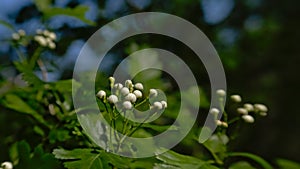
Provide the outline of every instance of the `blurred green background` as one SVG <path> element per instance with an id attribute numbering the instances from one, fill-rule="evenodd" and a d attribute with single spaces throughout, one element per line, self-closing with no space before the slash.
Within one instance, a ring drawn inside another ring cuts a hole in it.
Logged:
<path id="1" fill-rule="evenodd" d="M 45 53 L 45 57 L 53 66 L 53 71 L 49 73 L 49 81 L 72 78 L 72 68 L 79 52 L 85 41 L 98 29 L 103 25 L 116 18 L 130 14 L 148 11 L 163 12 L 173 14 L 183 18 L 194 24 L 206 34 L 217 50 L 225 68 L 229 93 L 241 94 L 245 101 L 250 100 L 266 104 L 269 108 L 269 115 L 265 118 L 261 119 L 251 127 L 244 131 L 243 137 L 236 142 L 237 149 L 254 153 L 270 159 L 277 157 L 286 158 L 300 162 L 300 112 L 298 106 L 300 93 L 298 88 L 300 84 L 299 74 L 300 54 L 299 50 L 300 30 L 299 14 L 300 8 L 300 0 L 288 0 L 284 1 L 276 0 L 245 0 L 241 1 L 235 0 L 110 0 L 101 1 L 93 0 L 84 1 L 80 0 L 55 0 L 51 1 L 53 6 L 71 8 L 81 4 L 90 7 L 85 17 L 95 22 L 96 26 L 90 26 L 77 19 L 65 16 L 58 16 L 45 20 L 32 1 L 0 0 L 0 19 L 14 25 L 16 29 L 23 29 L 32 34 L 38 28 L 47 28 L 55 31 L 59 38 L 56 51 Z M 156 35 L 141 35 L 126 40 L 114 48 L 110 53 L 112 59 L 106 59 L 105 65 L 108 71 L 118 63 L 120 59 L 128 54 L 129 49 L 138 43 L 141 47 L 160 47 L 174 52 L 188 62 L 197 74 L 199 82 L 204 88 L 209 89 L 209 82 L 205 71 L 202 66 L 192 64 L 194 59 L 193 54 L 188 48 L 170 38 Z M 11 70 L 11 62 L 17 59 L 15 52 L 7 41 L 11 34 L 4 26 L 0 25 L 0 58 L 0 68 L 1 81 L 5 81 L 17 76 L 16 72 Z M 22 116 L 15 120 L 15 115 L 4 115 L 5 111 L 0 106 L 0 140 L 20 130 L 12 121 L 22 121 Z M 5 91 L 2 87 L 0 91 Z"/>

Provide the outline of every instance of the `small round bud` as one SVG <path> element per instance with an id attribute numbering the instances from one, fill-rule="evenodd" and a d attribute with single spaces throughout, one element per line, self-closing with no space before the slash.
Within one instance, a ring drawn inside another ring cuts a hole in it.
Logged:
<path id="1" fill-rule="evenodd" d="M 238 103 L 242 101 L 242 99 L 240 95 L 231 95 L 231 97 L 230 97 L 232 101 L 237 102 Z"/>
<path id="2" fill-rule="evenodd" d="M 115 88 L 119 90 L 123 88 L 123 85 L 121 83 L 117 83 L 114 85 L 114 89 Z"/>
<path id="3" fill-rule="evenodd" d="M 222 126 L 223 122 L 219 120 L 217 120 L 215 121 L 217 126 Z"/>
<path id="4" fill-rule="evenodd" d="M 260 112 L 259 115 L 262 116 L 267 116 L 267 112 Z"/>
<path id="5" fill-rule="evenodd" d="M 38 34 L 42 34 L 44 32 L 40 29 L 37 29 L 36 32 Z"/>
<path id="6" fill-rule="evenodd" d="M 12 36 L 13 40 L 19 40 L 20 39 L 20 35 L 16 33 L 13 33 Z"/>
<path id="7" fill-rule="evenodd" d="M 210 108 L 210 113 L 214 115 L 217 115 L 221 112 L 216 108 L 212 108 L 211 110 Z"/>
<path id="8" fill-rule="evenodd" d="M 49 41 L 48 46 L 50 49 L 55 49 L 56 48 L 56 44 L 54 42 L 50 42 Z"/>
<path id="9" fill-rule="evenodd" d="M 246 103 L 245 105 L 244 103 L 244 108 L 249 112 L 255 111 L 254 110 L 254 106 L 252 104 Z"/>
<path id="10" fill-rule="evenodd" d="M 46 30 L 44 30 L 43 33 L 44 36 L 48 37 L 50 33 L 50 31 Z"/>
<path id="11" fill-rule="evenodd" d="M 125 82 L 125 86 L 129 88 L 130 88 L 134 85 L 133 84 L 131 80 L 126 80 Z"/>
<path id="12" fill-rule="evenodd" d="M 111 88 L 113 88 L 115 82 L 115 78 L 111 76 L 111 77 L 108 78 L 110 83 Z"/>
<path id="13" fill-rule="evenodd" d="M 47 42 L 45 38 L 42 36 L 38 35 L 34 37 L 34 40 L 38 42 L 40 45 L 45 47 L 46 45 L 47 47 Z"/>
<path id="14" fill-rule="evenodd" d="M 123 102 L 123 107 L 126 109 L 131 109 L 132 107 L 132 105 L 130 101 L 127 101 Z"/>
<path id="15" fill-rule="evenodd" d="M 228 128 L 228 123 L 224 122 L 222 122 L 221 126 L 226 127 L 224 128 Z"/>
<path id="16" fill-rule="evenodd" d="M 267 112 L 268 110 L 268 108 L 263 104 L 254 104 L 254 109 L 261 112 Z"/>
<path id="17" fill-rule="evenodd" d="M 167 108 L 167 102 L 165 101 L 161 101 L 162 106 L 163 108 Z"/>
<path id="18" fill-rule="evenodd" d="M 161 102 L 154 102 L 153 105 L 153 107 L 159 110 L 163 108 L 163 106 Z"/>
<path id="19" fill-rule="evenodd" d="M 13 169 L 13 164 L 10 162 L 3 162 L 1 165 L 2 168 L 3 166 L 3 169 Z"/>
<path id="20" fill-rule="evenodd" d="M 110 95 L 107 99 L 110 103 L 114 104 L 118 102 L 118 97 L 115 95 Z"/>
<path id="21" fill-rule="evenodd" d="M 226 94 L 225 90 L 221 89 L 218 89 L 216 92 L 216 93 L 219 97 L 223 97 L 227 95 Z"/>
<path id="22" fill-rule="evenodd" d="M 26 33 L 23 29 L 19 29 L 21 30 L 18 30 L 19 35 L 21 36 L 25 36 L 26 34 Z"/>
<path id="23" fill-rule="evenodd" d="M 135 89 L 139 90 L 143 90 L 143 84 L 141 83 L 137 83 L 134 85 Z"/>
<path id="24" fill-rule="evenodd" d="M 129 101 L 133 103 L 136 102 L 136 98 L 137 99 L 135 94 L 131 93 L 129 93 L 125 98 L 125 100 Z"/>
<path id="25" fill-rule="evenodd" d="M 54 32 L 50 32 L 48 37 L 53 40 L 56 40 L 56 34 Z"/>
<path id="26" fill-rule="evenodd" d="M 250 123 L 254 123 L 255 120 L 254 119 L 251 115 L 243 115 L 242 117 L 245 122 Z"/>
<path id="27" fill-rule="evenodd" d="M 129 94 L 129 89 L 127 87 L 123 87 L 120 91 L 122 95 L 126 95 Z"/>
<path id="28" fill-rule="evenodd" d="M 243 108 L 237 108 L 237 112 L 240 114 L 245 115 L 249 114 L 248 113 L 247 109 Z"/>
<path id="29" fill-rule="evenodd" d="M 142 96 L 142 92 L 138 90 L 134 90 L 133 94 L 138 98 L 141 98 Z"/>
<path id="30" fill-rule="evenodd" d="M 106 92 L 102 90 L 100 90 L 96 95 L 98 98 L 103 99 L 106 97 Z"/>
<path id="31" fill-rule="evenodd" d="M 155 97 L 159 94 L 158 93 L 156 89 L 150 89 L 150 94 L 148 95 Z"/>

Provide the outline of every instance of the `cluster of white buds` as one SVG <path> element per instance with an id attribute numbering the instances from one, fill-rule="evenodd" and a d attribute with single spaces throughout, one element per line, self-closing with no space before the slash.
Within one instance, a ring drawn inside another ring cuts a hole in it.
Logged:
<path id="1" fill-rule="evenodd" d="M 112 93 L 108 96 L 104 90 L 99 90 L 97 94 L 96 95 L 99 99 L 105 102 L 107 101 L 109 103 L 113 105 L 121 105 L 122 107 L 123 108 L 128 110 L 133 108 L 134 105 L 138 100 L 139 99 L 143 98 L 143 93 L 144 87 L 142 83 L 138 83 L 134 84 L 131 80 L 126 80 L 124 84 L 120 83 L 115 83 L 115 78 L 113 77 L 109 77 L 109 83 L 111 88 Z M 163 100 L 164 101 L 156 101 L 152 104 L 150 105 L 150 109 L 159 110 L 161 110 L 167 108 L 167 102 Z M 159 92 L 155 89 L 150 89 L 149 92 L 149 97 L 145 97 L 145 99 L 157 97 Z"/>
<path id="2" fill-rule="evenodd" d="M 18 41 L 19 40 L 26 35 L 26 32 L 22 29 L 18 30 L 17 32 L 12 34 L 12 39 Z"/>
<path id="3" fill-rule="evenodd" d="M 254 104 L 254 105 L 249 103 L 245 103 L 242 107 L 237 108 L 237 113 L 241 114 L 242 116 L 242 118 L 245 122 L 250 123 L 254 123 L 255 120 L 253 116 L 248 113 L 251 113 L 257 114 L 261 116 L 266 116 L 267 114 L 268 108 L 263 104 Z"/>
<path id="4" fill-rule="evenodd" d="M 2 164 L 1 162 L 1 166 L 0 169 L 13 169 L 13 164 L 10 162 L 3 162 Z"/>
<path id="5" fill-rule="evenodd" d="M 225 122 L 220 120 L 217 120 L 215 121 L 217 126 L 220 126 L 226 128 L 228 127 L 228 123 Z"/>
<path id="6" fill-rule="evenodd" d="M 226 128 L 228 127 L 228 123 L 225 122 L 217 119 L 218 116 L 220 112 L 220 110 L 216 108 L 211 108 L 209 112 L 211 114 L 212 114 L 214 119 L 217 126 L 220 126 Z"/>
<path id="7" fill-rule="evenodd" d="M 56 47 L 56 45 L 54 41 L 56 40 L 56 35 L 55 33 L 48 30 L 43 30 L 39 29 L 35 32 L 38 34 L 34 36 L 34 40 L 40 45 L 44 47 L 49 47 L 51 49 L 55 49 Z"/>

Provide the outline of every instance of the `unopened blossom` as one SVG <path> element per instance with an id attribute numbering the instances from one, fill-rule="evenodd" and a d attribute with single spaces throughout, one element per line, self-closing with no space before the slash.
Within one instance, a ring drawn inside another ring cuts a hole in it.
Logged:
<path id="1" fill-rule="evenodd" d="M 46 45 L 47 47 L 47 43 L 46 38 L 42 37 L 44 36 L 36 35 L 34 38 L 34 40 L 38 42 L 40 45 L 45 47 Z"/>
<path id="2" fill-rule="evenodd" d="M 246 105 L 245 103 L 243 107 L 249 112 L 255 111 L 254 110 L 254 106 L 252 104 L 248 103 L 246 103 Z"/>
<path id="3" fill-rule="evenodd" d="M 132 107 L 132 105 L 130 101 L 127 101 L 123 102 L 123 107 L 126 109 L 131 109 Z"/>
<path id="4" fill-rule="evenodd" d="M 219 120 L 216 120 L 216 125 L 218 126 L 222 126 L 223 122 Z"/>
<path id="5" fill-rule="evenodd" d="M 137 98 L 141 98 L 142 96 L 142 92 L 138 90 L 134 90 L 133 95 L 134 93 Z"/>
<path id="6" fill-rule="evenodd" d="M 255 120 L 254 119 L 251 115 L 243 115 L 242 118 L 245 122 L 250 123 L 254 123 Z"/>
<path id="7" fill-rule="evenodd" d="M 133 84 L 131 80 L 126 80 L 125 82 L 125 86 L 129 88 L 130 88 L 134 85 Z"/>
<path id="8" fill-rule="evenodd" d="M 49 41 L 48 46 L 50 49 L 55 49 L 56 48 L 56 44 L 54 42 L 50 42 Z"/>
<path id="9" fill-rule="evenodd" d="M 127 87 L 123 87 L 120 91 L 122 95 L 126 95 L 129 94 L 129 89 Z"/>
<path id="10" fill-rule="evenodd" d="M 226 127 L 224 128 L 228 128 L 228 123 L 224 122 L 222 122 L 221 126 Z"/>
<path id="11" fill-rule="evenodd" d="M 226 94 L 225 90 L 221 89 L 218 89 L 216 92 L 217 95 L 221 97 L 227 96 L 226 95 Z"/>
<path id="12" fill-rule="evenodd" d="M 12 36 L 13 40 L 19 40 L 20 39 L 20 35 L 17 33 L 13 33 Z"/>
<path id="13" fill-rule="evenodd" d="M 216 115 L 220 113 L 220 111 L 216 108 L 212 108 L 211 110 L 210 108 L 210 113 L 214 115 Z"/>
<path id="14" fill-rule="evenodd" d="M 242 99 L 240 95 L 231 95 L 231 97 L 230 97 L 232 101 L 237 102 L 238 103 L 242 101 Z"/>
<path id="15" fill-rule="evenodd" d="M 13 164 L 10 162 L 6 162 L 8 161 L 1 163 L 1 167 L 3 167 L 3 169 L 13 169 Z"/>
<path id="16" fill-rule="evenodd" d="M 111 76 L 111 77 L 108 78 L 110 83 L 110 87 L 113 88 L 115 82 L 115 78 Z"/>
<path id="17" fill-rule="evenodd" d="M 155 97 L 159 94 L 158 93 L 156 89 L 150 89 L 150 94 L 148 95 Z"/>
<path id="18" fill-rule="evenodd" d="M 136 102 L 137 99 L 135 94 L 131 93 L 129 93 L 125 98 L 125 100 L 129 101 L 133 103 Z"/>
<path id="19" fill-rule="evenodd" d="M 262 116 L 267 116 L 267 112 L 260 112 L 259 115 Z"/>
<path id="20" fill-rule="evenodd" d="M 153 107 L 159 110 L 163 108 L 163 106 L 161 102 L 154 102 L 153 105 Z"/>
<path id="21" fill-rule="evenodd" d="M 101 90 L 95 95 L 101 99 L 105 98 L 106 96 L 106 92 L 102 90 Z"/>
<path id="22" fill-rule="evenodd" d="M 114 104 L 118 102 L 118 97 L 115 95 L 110 95 L 107 99 L 110 103 Z"/>
<path id="23" fill-rule="evenodd" d="M 54 32 L 50 32 L 48 36 L 50 39 L 55 40 L 56 40 L 56 34 Z"/>
<path id="24" fill-rule="evenodd" d="M 162 106 L 163 108 L 167 108 L 167 102 L 165 101 L 161 101 Z"/>
<path id="25" fill-rule="evenodd" d="M 254 104 L 254 106 L 255 110 L 263 112 L 267 112 L 268 110 L 268 108 L 263 104 Z"/>
<path id="26" fill-rule="evenodd" d="M 26 33 L 23 29 L 19 29 L 21 30 L 18 30 L 19 35 L 21 36 L 25 36 L 26 34 Z"/>
<path id="27" fill-rule="evenodd" d="M 237 112 L 240 114 L 245 115 L 249 114 L 248 113 L 247 109 L 243 108 L 237 108 Z"/>
<path id="28" fill-rule="evenodd" d="M 137 83 L 134 85 L 135 89 L 139 90 L 143 90 L 143 84 L 141 83 Z"/>
<path id="29" fill-rule="evenodd" d="M 114 89 L 115 88 L 119 90 L 123 88 L 123 85 L 121 83 L 117 83 L 114 85 Z"/>

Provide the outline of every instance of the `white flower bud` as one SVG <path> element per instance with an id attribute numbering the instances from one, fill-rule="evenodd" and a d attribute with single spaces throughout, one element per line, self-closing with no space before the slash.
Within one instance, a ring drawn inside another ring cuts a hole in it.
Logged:
<path id="1" fill-rule="evenodd" d="M 216 93 L 219 97 L 223 97 L 227 95 L 226 94 L 225 90 L 221 89 L 218 89 L 216 92 Z"/>
<path id="2" fill-rule="evenodd" d="M 40 29 L 37 29 L 36 32 L 38 34 L 42 34 L 44 32 Z"/>
<path id="3" fill-rule="evenodd" d="M 212 108 L 210 111 L 210 113 L 214 115 L 217 115 L 221 112 L 216 108 Z"/>
<path id="4" fill-rule="evenodd" d="M 238 103 L 242 101 L 242 99 L 240 95 L 231 95 L 231 97 L 230 97 L 232 101 L 237 102 Z"/>
<path id="5" fill-rule="evenodd" d="M 131 109 L 132 107 L 132 105 L 130 101 L 127 101 L 123 102 L 123 105 L 125 109 Z"/>
<path id="6" fill-rule="evenodd" d="M 19 35 L 21 36 L 25 36 L 26 34 L 26 33 L 23 29 L 19 29 L 21 30 L 18 30 Z"/>
<path id="7" fill-rule="evenodd" d="M 256 110 L 262 112 L 267 112 L 268 110 L 268 108 L 263 104 L 254 104 L 255 111 Z"/>
<path id="8" fill-rule="evenodd" d="M 101 99 L 105 98 L 106 94 L 106 92 L 102 90 L 101 90 L 95 95 Z"/>
<path id="9" fill-rule="evenodd" d="M 110 83 L 111 87 L 113 87 L 115 82 L 115 78 L 111 76 L 111 77 L 108 78 Z"/>
<path id="10" fill-rule="evenodd" d="M 159 94 L 158 93 L 156 89 L 150 89 L 150 94 L 148 95 L 155 97 Z"/>
<path id="11" fill-rule="evenodd" d="M 19 40 L 20 39 L 20 35 L 16 33 L 13 33 L 12 36 L 13 40 Z"/>
<path id="12" fill-rule="evenodd" d="M 153 107 L 159 110 L 163 108 L 163 106 L 161 102 L 154 102 L 153 105 Z"/>
<path id="13" fill-rule="evenodd" d="M 248 113 L 247 109 L 243 108 L 237 108 L 237 112 L 240 114 L 245 115 L 249 114 Z"/>
<path id="14" fill-rule="evenodd" d="M 118 102 L 118 97 L 115 95 L 110 95 L 107 99 L 110 103 L 114 104 Z"/>
<path id="15" fill-rule="evenodd" d="M 251 115 L 243 115 L 242 117 L 245 122 L 250 123 L 254 123 L 255 120 L 254 119 Z"/>
<path id="16" fill-rule="evenodd" d="M 226 128 L 228 127 L 228 124 L 226 122 L 222 122 L 221 126 L 222 126 Z"/>
<path id="17" fill-rule="evenodd" d="M 125 100 L 130 101 L 133 103 L 136 102 L 137 98 L 135 94 L 131 93 L 129 93 L 125 98 Z"/>
<path id="18" fill-rule="evenodd" d="M 267 112 L 260 112 L 259 115 L 262 116 L 267 116 Z"/>
<path id="19" fill-rule="evenodd" d="M 50 31 L 46 30 L 44 30 L 43 33 L 43 35 L 48 37 L 50 33 Z"/>
<path id="20" fill-rule="evenodd" d="M 162 106 L 163 108 L 167 108 L 167 102 L 165 101 L 161 101 Z"/>
<path id="21" fill-rule="evenodd" d="M 120 90 L 121 94 L 125 95 L 129 94 L 129 89 L 126 87 L 124 87 Z"/>
<path id="22" fill-rule="evenodd" d="M 217 120 L 215 121 L 217 126 L 222 126 L 223 122 L 219 120 Z"/>
<path id="23" fill-rule="evenodd" d="M 137 98 L 141 98 L 142 96 L 142 92 L 138 90 L 134 90 L 133 95 L 134 93 Z"/>
<path id="24" fill-rule="evenodd" d="M 56 48 L 56 44 L 54 42 L 50 42 L 49 44 L 48 42 L 48 47 L 51 49 L 55 49 Z"/>
<path id="25" fill-rule="evenodd" d="M 131 80 L 126 80 L 125 82 L 125 86 L 129 88 L 130 88 L 134 85 L 133 84 Z"/>
<path id="26" fill-rule="evenodd" d="M 121 83 L 117 83 L 114 85 L 114 89 L 115 88 L 119 90 L 123 88 L 123 85 Z"/>
<path id="27" fill-rule="evenodd" d="M 47 47 L 47 42 L 45 38 L 42 36 L 38 35 L 34 37 L 34 40 L 38 42 L 40 45 L 45 47 L 46 45 Z"/>
<path id="28" fill-rule="evenodd" d="M 245 105 L 244 103 L 244 108 L 249 112 L 255 111 L 254 110 L 254 106 L 252 104 L 246 103 Z"/>
<path id="29" fill-rule="evenodd" d="M 3 162 L 1 165 L 2 168 L 3 166 L 3 169 L 13 169 L 13 164 L 10 162 Z"/>
<path id="30" fill-rule="evenodd" d="M 137 83 L 134 85 L 135 89 L 142 90 L 143 90 L 143 84 L 141 83 Z"/>
<path id="31" fill-rule="evenodd" d="M 54 32 L 50 32 L 48 37 L 53 40 L 56 40 L 56 34 Z"/>

